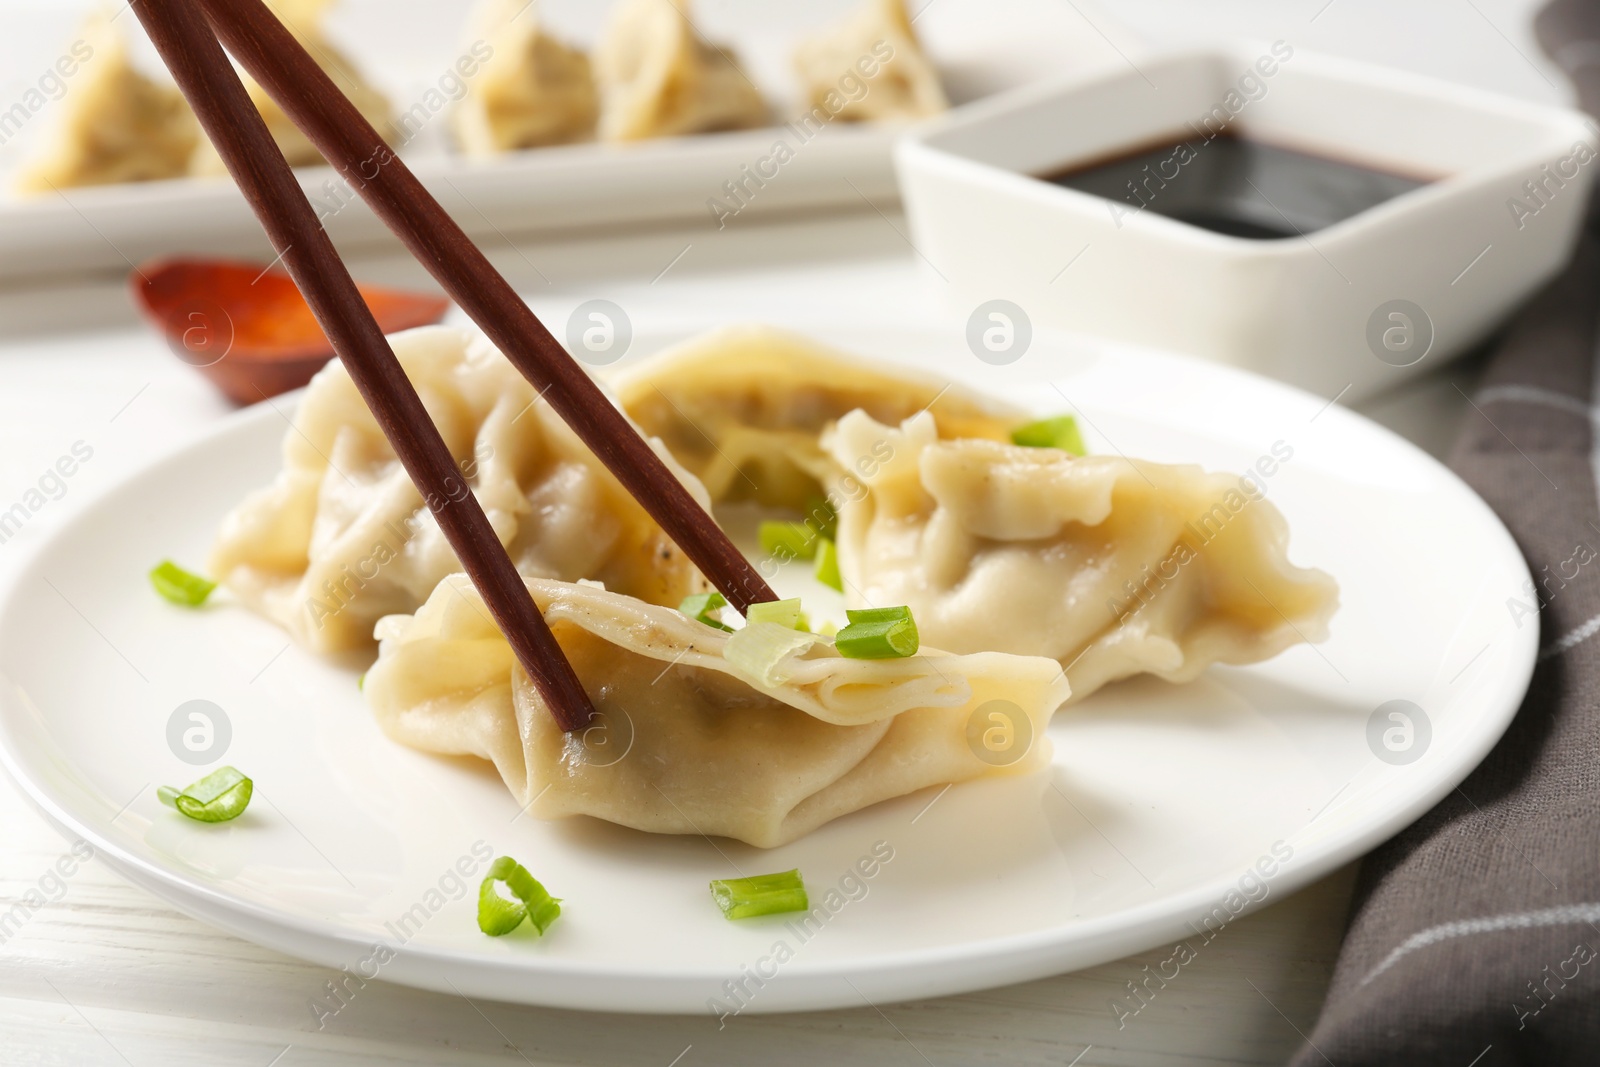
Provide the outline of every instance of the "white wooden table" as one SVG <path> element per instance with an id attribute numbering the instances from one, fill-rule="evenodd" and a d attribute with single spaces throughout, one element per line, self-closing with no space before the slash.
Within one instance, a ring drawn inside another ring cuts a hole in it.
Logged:
<path id="1" fill-rule="evenodd" d="M 1315 1019 L 1338 946 L 1354 876 L 1348 868 L 1229 927 L 1138 1015 L 1119 1024 L 1109 1002 L 1170 950 L 1159 950 L 1071 975 L 965 996 L 873 1009 L 734 1019 L 721 1031 L 710 1017 L 604 1016 L 485 1003 L 374 982 L 322 1030 L 310 1005 L 332 973 L 244 942 L 189 919 L 91 860 L 68 879 L 41 885 L 52 901 L 17 930 L 0 925 L 0 1063 L 17 1064 L 245 1065 L 605 1063 L 657 1067 L 752 1063 L 1107 1064 L 1282 1063 Z M 135 321 L 119 277 L 0 294 L 0 507 L 18 497 L 60 453 L 81 438 L 96 450 L 62 496 L 38 511 L 18 535 L 0 547 L 0 574 L 95 492 L 227 411 L 208 387 Z M 642 330 L 705 314 L 803 325 L 821 306 L 842 317 L 881 315 L 885 305 L 931 309 L 931 297 L 895 212 L 863 211 L 831 220 L 765 222 L 707 237 L 673 231 L 489 250 L 538 310 L 559 322 L 580 301 L 600 295 L 621 303 Z M 31 811 L 13 786 L 0 780 L 0 916 L 45 877 L 70 845 Z M 1439 375 L 1377 404 L 1385 420 L 1432 446 L 1447 442 L 1459 414 L 1455 390 Z M 361 279 L 419 283 L 418 269 L 397 255 L 351 256 Z"/>

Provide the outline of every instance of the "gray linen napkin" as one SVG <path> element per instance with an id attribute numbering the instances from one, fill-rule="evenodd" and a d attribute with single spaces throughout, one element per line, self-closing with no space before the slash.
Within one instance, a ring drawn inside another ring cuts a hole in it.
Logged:
<path id="1" fill-rule="evenodd" d="M 1496 345 L 1450 464 L 1493 507 L 1518 541 L 1540 586 L 1541 653 L 1529 694 L 1505 737 L 1457 791 L 1363 862 L 1348 931 L 1322 1016 L 1293 1060 L 1294 1067 L 1414 1064 L 1495 1067 L 1511 1064 L 1600 1064 L 1600 518 L 1594 421 L 1600 411 L 1600 377 L 1595 371 L 1600 283 L 1600 242 L 1593 220 L 1568 270 L 1520 314 Z M 1592 0 L 1559 0 L 1541 13 L 1537 27 L 1544 46 L 1572 74 L 1591 113 L 1600 109 L 1600 5 Z"/>

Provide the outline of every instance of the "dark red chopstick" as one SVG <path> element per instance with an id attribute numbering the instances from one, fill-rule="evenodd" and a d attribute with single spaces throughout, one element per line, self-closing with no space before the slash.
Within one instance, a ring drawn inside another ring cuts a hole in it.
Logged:
<path id="1" fill-rule="evenodd" d="M 743 613 L 751 604 L 778 599 L 767 583 L 619 412 L 311 57 L 260 0 L 197 0 L 220 40 L 422 264 L 535 387 L 641 505 L 735 607 Z"/>
<path id="2" fill-rule="evenodd" d="M 134 0 L 132 7 L 255 212 L 362 395 L 535 686 L 563 730 L 582 728 L 595 715 L 590 701 L 379 328 L 204 17 L 194 0 Z"/>

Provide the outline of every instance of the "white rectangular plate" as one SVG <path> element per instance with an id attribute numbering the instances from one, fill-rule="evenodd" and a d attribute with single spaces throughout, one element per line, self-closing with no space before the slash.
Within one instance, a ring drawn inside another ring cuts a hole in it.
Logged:
<path id="1" fill-rule="evenodd" d="M 784 138 L 795 156 L 751 201 L 747 213 L 856 204 L 896 196 L 890 154 L 895 126 L 828 126 L 806 143 L 784 127 L 668 139 L 627 146 L 584 144 L 532 150 L 489 161 L 467 161 L 452 151 L 441 109 L 402 154 L 432 193 L 473 236 L 594 225 L 691 218 L 718 225 L 706 203 Z M 227 180 L 183 179 L 76 190 L 35 198 L 0 195 L 0 278 L 71 269 L 116 268 L 175 251 L 272 256 L 243 199 Z M 956 104 L 1041 78 L 1118 63 L 1137 47 L 1129 34 L 1088 4 L 1065 5 L 1045 0 L 913 0 L 917 29 Z M 403 113 L 422 99 L 470 42 L 465 25 L 469 4 L 347 0 L 334 8 L 329 34 Z M 827 0 L 801 5 L 770 0 L 705 0 L 694 9 L 694 22 L 710 38 L 731 44 L 783 118 L 801 110 L 789 58 L 795 43 L 862 1 Z M 0 70 L 43 73 L 71 42 L 85 3 L 7 13 Z M 586 46 L 598 39 L 609 5 L 585 0 L 543 0 L 540 16 L 555 34 Z M 49 100 L 0 145 L 0 169 L 10 172 L 46 137 L 73 89 L 70 78 L 61 101 Z M 383 225 L 357 201 L 326 216 L 327 230 L 342 246 L 384 238 Z M 302 186 L 322 204 L 336 206 L 351 198 L 327 167 L 302 170 Z M 33 79 L 18 76 L 5 106 L 21 97 Z M 131 14 L 117 22 L 124 32 L 141 35 Z"/>

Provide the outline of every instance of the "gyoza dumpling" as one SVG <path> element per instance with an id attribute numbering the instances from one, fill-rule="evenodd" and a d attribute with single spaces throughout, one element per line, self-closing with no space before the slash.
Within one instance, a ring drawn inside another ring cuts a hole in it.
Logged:
<path id="1" fill-rule="evenodd" d="M 923 409 L 930 411 L 940 436 L 1008 440 L 1010 429 L 1028 420 L 1026 413 L 940 380 L 895 367 L 871 363 L 786 331 L 756 325 L 722 328 L 680 344 L 619 375 L 614 386 L 624 410 L 649 433 L 660 437 L 676 457 L 702 480 L 714 501 L 753 499 L 766 505 L 802 508 L 821 493 L 833 469 L 818 440 L 825 427 L 851 410 L 862 409 L 882 421 L 896 423 Z"/>
<path id="2" fill-rule="evenodd" d="M 351 61 L 327 39 L 322 28 L 324 13 L 334 0 L 266 0 L 267 4 L 358 111 L 384 137 L 390 136 L 392 113 L 388 99 L 365 80 Z M 291 166 L 313 166 L 325 162 L 320 153 L 283 111 L 251 77 L 242 76 L 252 102 L 262 116 L 272 137 Z M 221 175 L 227 173 L 225 167 L 209 140 L 203 140 L 194 155 L 191 168 L 194 174 Z"/>
<path id="3" fill-rule="evenodd" d="M 479 38 L 492 47 L 492 59 L 484 63 L 477 77 L 467 81 L 467 94 L 451 115 L 459 144 L 468 156 L 487 157 L 514 150 L 583 139 L 593 135 L 599 112 L 598 94 L 587 55 L 580 50 L 566 45 L 540 30 L 535 11 L 523 0 L 490 0 L 479 13 Z"/>
<path id="4" fill-rule="evenodd" d="M 938 441 L 930 418 L 920 414 L 894 429 L 858 412 L 841 419 L 825 444 L 844 470 L 886 441 L 890 457 L 862 477 L 866 492 L 845 496 L 838 515 L 839 560 L 848 600 L 910 606 L 925 642 L 956 651 L 994 650 L 1056 658 L 1065 666 L 1077 700 L 1110 681 L 1147 671 L 1173 682 L 1190 680 L 1214 662 L 1241 664 L 1264 660 L 1301 641 L 1322 641 L 1337 603 L 1337 586 L 1324 572 L 1293 566 L 1287 559 L 1288 524 L 1253 481 L 1200 469 L 975 440 Z"/>
<path id="5" fill-rule="evenodd" d="M 198 124 L 176 86 L 156 82 L 133 67 L 125 40 L 102 14 L 91 15 L 70 56 L 81 67 L 62 104 L 61 125 L 50 131 L 42 153 L 16 178 L 17 191 L 36 193 L 72 187 L 172 178 L 184 174 L 200 135 Z"/>
<path id="6" fill-rule="evenodd" d="M 379 617 L 413 610 L 460 564 L 342 364 L 334 360 L 313 379 L 283 443 L 284 468 L 272 485 L 251 495 L 225 519 L 210 565 L 212 575 L 250 605 L 282 625 L 303 645 L 321 652 L 368 646 Z M 696 569 L 550 407 L 486 339 L 454 327 L 425 327 L 392 335 L 390 344 L 518 570 L 525 575 L 593 579 L 643 600 L 674 605 L 705 586 Z M 703 504 L 704 489 L 657 445 L 656 450 Z"/>
<path id="7" fill-rule="evenodd" d="M 518 665 L 471 583 L 457 575 L 447 578 L 414 616 L 388 617 L 379 624 L 380 656 L 363 683 L 365 696 L 387 736 L 408 745 L 437 753 L 474 755 L 493 761 L 519 803 L 543 819 L 582 814 L 655 833 L 726 835 L 763 848 L 784 844 L 839 816 L 921 788 L 990 774 L 1028 772 L 1049 763 L 1048 720 L 1069 692 L 1062 670 L 1054 660 L 987 653 L 961 657 L 927 652 L 897 661 L 840 658 L 829 639 L 770 628 L 804 645 L 757 676 L 730 662 L 730 650 L 756 633 L 730 635 L 668 610 L 591 586 L 530 579 L 527 585 L 599 713 L 593 736 L 561 733 Z"/>
<path id="8" fill-rule="evenodd" d="M 808 108 L 824 110 L 830 117 L 844 121 L 913 120 L 942 112 L 949 106 L 936 72 L 918 43 L 903 0 L 868 0 L 862 8 L 817 37 L 798 46 L 794 61 L 803 85 Z"/>
<path id="9" fill-rule="evenodd" d="M 700 39 L 686 13 L 690 0 L 624 0 L 614 11 L 594 58 L 602 96 L 601 135 L 604 140 L 623 141 L 759 126 L 767 120 L 767 105 L 729 49 Z"/>

